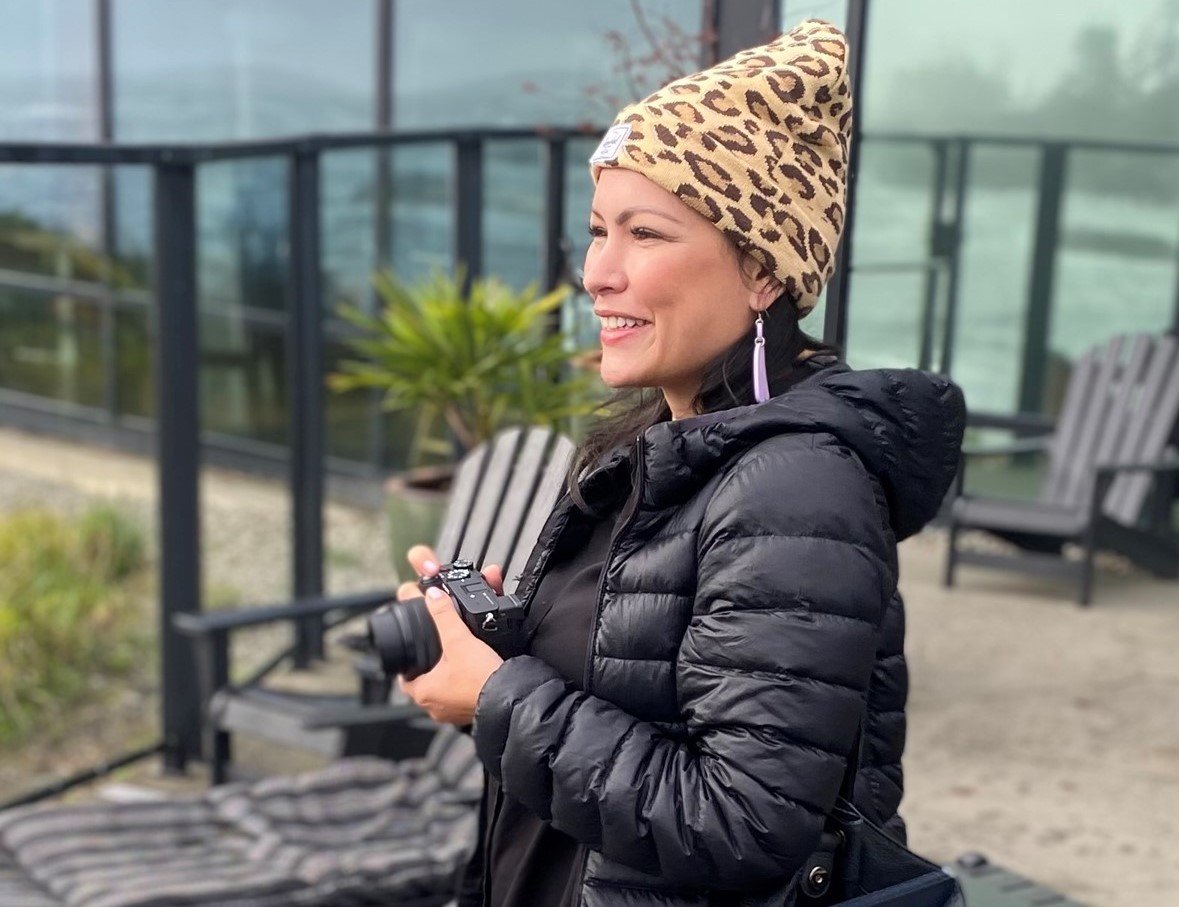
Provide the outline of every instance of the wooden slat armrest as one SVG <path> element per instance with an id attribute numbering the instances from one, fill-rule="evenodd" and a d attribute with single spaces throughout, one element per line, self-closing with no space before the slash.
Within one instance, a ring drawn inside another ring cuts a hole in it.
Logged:
<path id="1" fill-rule="evenodd" d="M 966 446 L 962 448 L 963 455 L 969 457 L 1012 455 L 1023 453 L 1034 453 L 1046 451 L 1051 438 L 1049 435 L 1033 437 L 1021 438 L 1006 444 L 991 446 L 978 445 Z"/>
<path id="2" fill-rule="evenodd" d="M 427 717 L 425 711 L 415 703 L 397 703 L 399 704 L 360 706 L 345 706 L 318 709 L 314 716 L 305 721 L 303 726 L 310 730 L 361 726 L 401 720 L 408 720 Z"/>
<path id="3" fill-rule="evenodd" d="M 1169 459 L 1153 462 L 1106 464 L 1097 466 L 1098 474 L 1110 476 L 1125 472 L 1179 472 L 1179 459 Z"/>
<path id="4" fill-rule="evenodd" d="M 395 590 L 379 590 L 379 591 L 342 596 L 304 599 L 287 604 L 236 609 L 197 614 L 182 613 L 175 616 L 173 622 L 177 631 L 190 636 L 205 636 L 278 621 L 291 621 L 337 611 L 352 612 L 361 612 L 374 609 L 384 603 L 394 600 L 396 596 Z"/>

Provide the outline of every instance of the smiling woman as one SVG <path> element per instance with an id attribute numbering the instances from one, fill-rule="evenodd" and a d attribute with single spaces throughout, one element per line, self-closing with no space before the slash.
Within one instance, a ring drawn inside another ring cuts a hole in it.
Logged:
<path id="1" fill-rule="evenodd" d="M 947 379 L 920 372 L 853 372 L 799 327 L 831 272 L 842 229 L 851 106 L 844 37 L 828 23 L 809 21 L 768 44 L 670 84 L 621 112 L 590 161 L 595 185 L 583 282 L 602 324 L 601 378 L 619 392 L 574 455 L 565 487 L 514 590 L 525 609 L 526 654 L 503 659 L 463 627 L 446 600 L 430 607 L 444 644 L 441 666 L 405 684 L 407 693 L 441 720 L 467 722 L 488 773 L 481 847 L 468 875 L 467 905 L 661 905 L 797 903 L 803 878 L 842 789 L 862 814 L 902 838 L 900 757 L 904 739 L 903 607 L 896 588 L 896 543 L 932 518 L 956 470 L 964 419 L 962 396 Z M 429 552 L 417 548 L 416 572 L 437 571 Z M 487 582 L 502 590 L 499 566 L 487 565 Z"/>
<path id="2" fill-rule="evenodd" d="M 594 312 L 603 320 L 601 377 L 611 387 L 660 387 L 675 420 L 693 414 L 692 402 L 707 364 L 751 329 L 755 313 L 764 311 L 780 293 L 780 283 L 759 267 L 757 275 L 744 272 L 734 246 L 709 221 L 672 194 L 643 175 L 632 171 L 617 170 L 601 174 L 594 198 L 590 224 L 591 244 L 586 256 L 583 284 L 595 303 Z"/>

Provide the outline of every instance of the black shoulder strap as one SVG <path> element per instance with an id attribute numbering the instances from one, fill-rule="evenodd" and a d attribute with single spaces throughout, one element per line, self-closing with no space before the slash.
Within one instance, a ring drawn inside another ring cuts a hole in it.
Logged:
<path id="1" fill-rule="evenodd" d="M 857 728 L 853 744 L 848 756 L 844 774 L 838 795 L 848 802 L 852 801 L 856 779 L 862 759 L 862 750 L 866 715 Z"/>

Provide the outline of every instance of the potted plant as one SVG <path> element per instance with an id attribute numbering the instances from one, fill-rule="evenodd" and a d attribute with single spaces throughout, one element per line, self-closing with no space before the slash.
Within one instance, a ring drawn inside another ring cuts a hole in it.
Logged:
<path id="1" fill-rule="evenodd" d="M 436 538 L 456 460 L 501 429 L 513 425 L 546 425 L 567 433 L 575 418 L 592 412 L 601 402 L 603 387 L 597 375 L 569 365 L 592 351 L 570 348 L 564 337 L 550 329 L 551 317 L 571 291 L 565 286 L 540 296 L 534 285 L 518 292 L 494 276 L 466 281 L 462 271 L 452 275 L 437 271 L 413 286 L 404 285 L 392 272 L 383 271 L 373 278 L 380 302 L 378 312 L 369 315 L 353 305 L 340 309 L 340 315 L 357 329 L 347 344 L 357 357 L 343 362 L 339 372 L 329 377 L 329 386 L 338 392 L 370 387 L 382 391 L 385 409 L 418 414 L 409 460 L 412 468 L 387 483 L 394 557 L 400 560 L 411 545 Z"/>

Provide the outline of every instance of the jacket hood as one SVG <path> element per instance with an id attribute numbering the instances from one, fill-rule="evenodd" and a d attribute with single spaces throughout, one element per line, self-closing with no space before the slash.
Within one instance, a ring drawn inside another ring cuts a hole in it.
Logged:
<path id="1" fill-rule="evenodd" d="M 883 486 L 889 506 L 892 527 L 898 541 L 919 531 L 937 512 L 957 470 L 965 422 L 965 407 L 962 392 L 951 380 L 939 375 L 914 369 L 855 371 L 837 364 L 765 403 L 662 423 L 648 429 L 640 440 L 645 476 L 640 507 L 659 509 L 685 501 L 717 468 L 763 440 L 784 433 L 829 433 L 848 446 Z"/>

